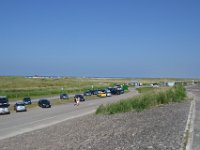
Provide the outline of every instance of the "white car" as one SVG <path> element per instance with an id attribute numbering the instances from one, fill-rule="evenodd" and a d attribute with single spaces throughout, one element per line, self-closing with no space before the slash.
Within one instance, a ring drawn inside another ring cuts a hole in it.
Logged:
<path id="1" fill-rule="evenodd" d="M 108 89 L 105 90 L 106 94 L 107 97 L 111 97 L 112 95 L 110 90 Z"/>
<path id="2" fill-rule="evenodd" d="M 11 105 L 8 103 L 8 98 L 5 96 L 0 96 L 0 114 L 10 114 L 9 108 L 7 108 Z"/>
<path id="3" fill-rule="evenodd" d="M 24 102 L 18 102 L 14 105 L 14 109 L 16 112 L 27 111 L 26 107 Z"/>
<path id="4" fill-rule="evenodd" d="M 8 105 L 0 105 L 0 114 L 10 114 L 10 112 L 8 108 Z"/>
<path id="5" fill-rule="evenodd" d="M 110 92 L 106 93 L 107 98 L 108 97 L 111 97 L 112 96 L 111 92 Z"/>

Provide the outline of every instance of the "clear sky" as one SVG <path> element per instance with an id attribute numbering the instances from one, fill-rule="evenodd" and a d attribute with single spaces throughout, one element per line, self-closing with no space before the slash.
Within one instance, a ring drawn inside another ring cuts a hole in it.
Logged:
<path id="1" fill-rule="evenodd" d="M 0 65 L 0 75 L 29 75 L 66 76 L 129 77 L 170 77 L 193 78 L 200 78 L 200 0 L 0 0 L 0 50 L 1 54 Z"/>

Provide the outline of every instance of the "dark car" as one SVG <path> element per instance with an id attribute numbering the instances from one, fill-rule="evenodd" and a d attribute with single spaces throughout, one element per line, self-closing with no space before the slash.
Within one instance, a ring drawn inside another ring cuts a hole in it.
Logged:
<path id="1" fill-rule="evenodd" d="M 45 99 L 42 99 L 38 101 L 38 106 L 42 107 L 43 108 L 51 108 L 51 105 L 49 100 Z"/>
<path id="2" fill-rule="evenodd" d="M 5 96 L 0 96 L 0 105 L 3 104 L 1 105 L 5 104 L 9 104 L 8 98 Z"/>
<path id="3" fill-rule="evenodd" d="M 23 101 L 25 105 L 29 105 L 32 104 L 31 98 L 29 97 L 25 97 L 23 100 Z"/>
<path id="4" fill-rule="evenodd" d="M 122 89 L 114 88 L 110 88 L 108 89 L 112 92 L 110 93 L 114 95 L 119 95 L 124 93 L 124 90 Z"/>
<path id="5" fill-rule="evenodd" d="M 124 94 L 124 90 L 123 89 L 119 89 L 121 90 L 118 90 L 120 94 Z"/>
<path id="6" fill-rule="evenodd" d="M 64 93 L 61 93 L 60 95 L 60 99 L 68 99 L 69 98 L 68 94 Z"/>
<path id="7" fill-rule="evenodd" d="M 96 95 L 101 91 L 98 89 L 94 90 L 91 91 L 92 95 Z"/>
<path id="8" fill-rule="evenodd" d="M 91 96 L 92 95 L 92 91 L 89 90 L 83 93 L 85 97 L 86 96 Z"/>
<path id="9" fill-rule="evenodd" d="M 74 96 L 74 100 L 75 99 L 79 97 L 80 101 L 85 101 L 85 99 L 83 95 L 78 94 Z"/>

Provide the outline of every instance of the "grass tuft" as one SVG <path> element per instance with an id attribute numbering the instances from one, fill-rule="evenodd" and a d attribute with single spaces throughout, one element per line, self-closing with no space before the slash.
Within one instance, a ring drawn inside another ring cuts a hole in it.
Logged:
<path id="1" fill-rule="evenodd" d="M 134 111 L 134 110 L 138 112 L 151 107 L 163 104 L 167 104 L 173 102 L 179 102 L 183 101 L 186 97 L 186 91 L 184 87 L 185 86 L 179 85 L 175 87 L 174 88 L 163 91 L 150 93 L 148 91 L 148 93 L 141 96 L 130 98 L 132 99 L 123 100 L 116 103 L 104 105 L 99 106 L 97 110 L 96 109 L 96 114 L 112 114 L 125 112 Z"/>

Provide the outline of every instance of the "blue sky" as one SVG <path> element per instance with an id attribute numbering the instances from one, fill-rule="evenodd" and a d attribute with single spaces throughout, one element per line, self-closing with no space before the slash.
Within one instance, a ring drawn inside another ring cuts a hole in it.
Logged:
<path id="1" fill-rule="evenodd" d="M 190 0 L 16 0 L 0 0 L 0 49 L 1 53 L 0 66 L 0 75 L 51 75 L 66 76 L 129 77 L 169 77 L 192 78 L 200 78 L 200 1 L 196 0 L 188 1 Z"/>

